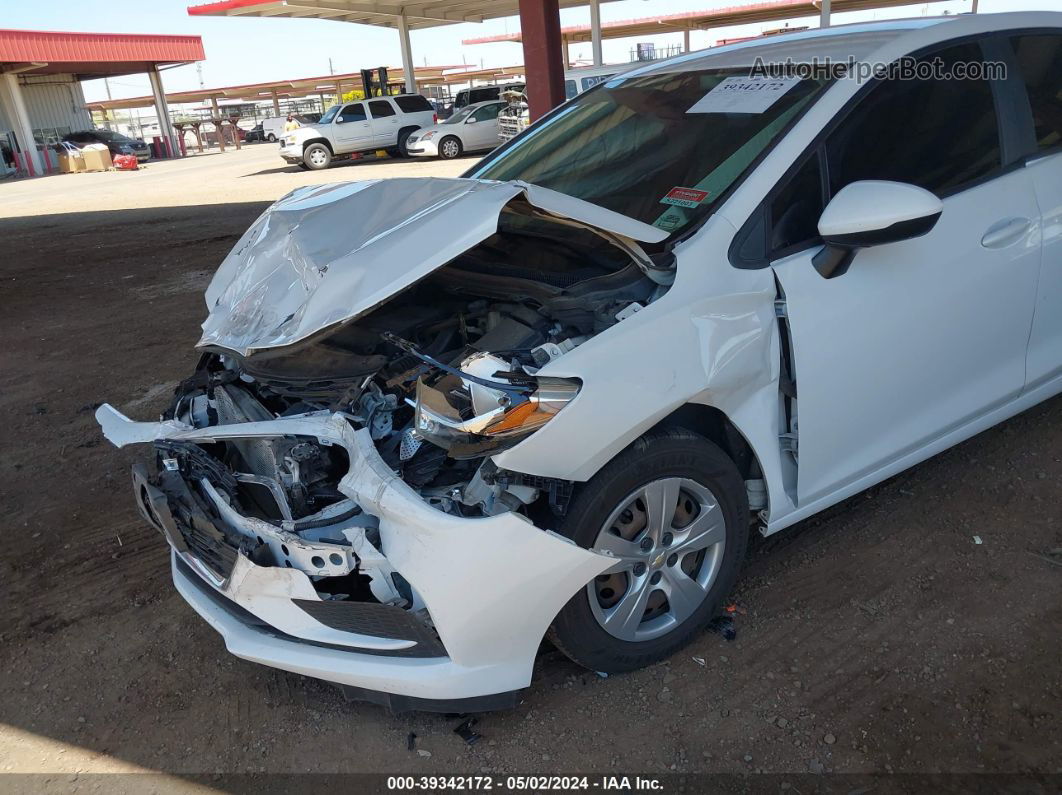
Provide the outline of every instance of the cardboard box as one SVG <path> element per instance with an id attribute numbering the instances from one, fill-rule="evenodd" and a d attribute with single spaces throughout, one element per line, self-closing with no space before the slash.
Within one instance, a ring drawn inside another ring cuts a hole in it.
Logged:
<path id="1" fill-rule="evenodd" d="M 84 159 L 80 151 L 76 147 L 70 146 L 65 146 L 58 154 L 59 169 L 61 173 L 75 173 L 85 171 L 85 166 Z"/>
<path id="2" fill-rule="evenodd" d="M 109 170 L 112 166 L 112 159 L 109 150 L 105 145 L 99 144 L 91 144 L 81 149 L 81 153 L 84 163 L 86 171 L 98 171 Z"/>

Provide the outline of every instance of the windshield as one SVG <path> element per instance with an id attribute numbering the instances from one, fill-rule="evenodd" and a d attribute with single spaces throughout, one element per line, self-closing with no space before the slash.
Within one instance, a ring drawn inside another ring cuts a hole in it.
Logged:
<path id="1" fill-rule="evenodd" d="M 470 115 L 475 111 L 475 107 L 466 107 L 454 113 L 451 117 L 441 122 L 441 124 L 455 124 L 462 123 Z"/>
<path id="2" fill-rule="evenodd" d="M 338 113 L 342 106 L 338 104 L 329 108 L 324 115 L 320 118 L 318 123 L 325 124 L 331 123 L 333 119 Z"/>
<path id="3" fill-rule="evenodd" d="M 470 174 L 478 179 L 521 180 L 571 195 L 671 232 L 680 231 L 711 212 L 718 199 L 775 140 L 792 120 L 813 102 L 827 84 L 827 79 L 753 79 L 746 70 L 706 70 L 615 78 L 567 103 L 551 120 L 532 128 L 528 134 Z"/>

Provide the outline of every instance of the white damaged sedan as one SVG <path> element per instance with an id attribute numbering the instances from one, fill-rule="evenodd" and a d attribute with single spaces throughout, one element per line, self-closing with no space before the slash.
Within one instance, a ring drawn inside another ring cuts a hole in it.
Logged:
<path id="1" fill-rule="evenodd" d="M 674 654 L 707 626 L 736 581 L 750 532 L 776 533 L 1062 390 L 1062 23 L 1055 13 L 1015 13 L 896 21 L 810 31 L 695 53 L 626 73 L 573 99 L 458 179 L 394 179 L 298 189 L 266 210 L 225 258 L 207 291 L 200 362 L 158 422 L 134 422 L 105 404 L 96 416 L 112 444 L 153 446 L 152 466 L 134 467 L 133 485 L 140 512 L 167 538 L 178 591 L 241 658 L 337 683 L 350 695 L 402 709 L 469 711 L 511 706 L 530 683 L 536 652 L 545 637 L 583 666 L 612 674 L 645 666 Z M 859 65 L 930 64 L 935 68 L 858 79 Z M 814 59 L 818 66 L 766 77 L 753 67 Z"/>

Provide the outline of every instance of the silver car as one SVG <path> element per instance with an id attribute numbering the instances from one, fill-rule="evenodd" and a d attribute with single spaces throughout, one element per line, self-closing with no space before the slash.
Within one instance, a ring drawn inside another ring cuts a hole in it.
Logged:
<path id="1" fill-rule="evenodd" d="M 490 150 L 499 145 L 498 114 L 508 104 L 504 101 L 494 100 L 466 106 L 449 118 L 434 125 L 413 133 L 407 141 L 409 155 L 428 157 L 455 158 L 466 152 Z"/>

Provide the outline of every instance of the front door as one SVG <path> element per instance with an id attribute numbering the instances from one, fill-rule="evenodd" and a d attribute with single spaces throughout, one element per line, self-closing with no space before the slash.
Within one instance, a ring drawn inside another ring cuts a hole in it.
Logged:
<path id="1" fill-rule="evenodd" d="M 498 114 L 506 103 L 493 103 L 481 107 L 474 111 L 464 123 L 461 137 L 466 151 L 472 151 L 495 148 L 500 143 L 498 129 Z M 469 123 L 474 118 L 475 122 Z"/>
<path id="2" fill-rule="evenodd" d="M 1040 260 L 1039 214 L 1028 172 L 1021 169 L 1006 173 L 992 86 L 987 80 L 951 79 L 952 72 L 928 80 L 884 80 L 871 89 L 829 136 L 813 162 L 827 164 L 829 196 L 856 180 L 883 179 L 919 185 L 942 196 L 945 210 L 933 231 L 921 238 L 862 250 L 846 274 L 827 281 L 810 262 L 819 245 L 782 258 L 772 264 L 784 294 L 792 339 L 796 394 L 793 426 L 797 439 L 798 504 L 807 505 L 928 446 L 932 441 L 1018 396 L 1025 383 L 1025 355 L 1031 326 Z M 946 69 L 981 58 L 977 44 L 965 44 L 931 55 L 942 59 Z M 800 218 L 784 220 L 784 208 L 779 208 L 784 234 L 800 240 Z"/>
<path id="3" fill-rule="evenodd" d="M 334 139 L 337 144 L 337 154 L 367 150 L 373 147 L 373 133 L 371 124 L 367 116 L 363 103 L 357 102 L 346 105 L 337 116 L 333 124 L 333 131 Z"/>

